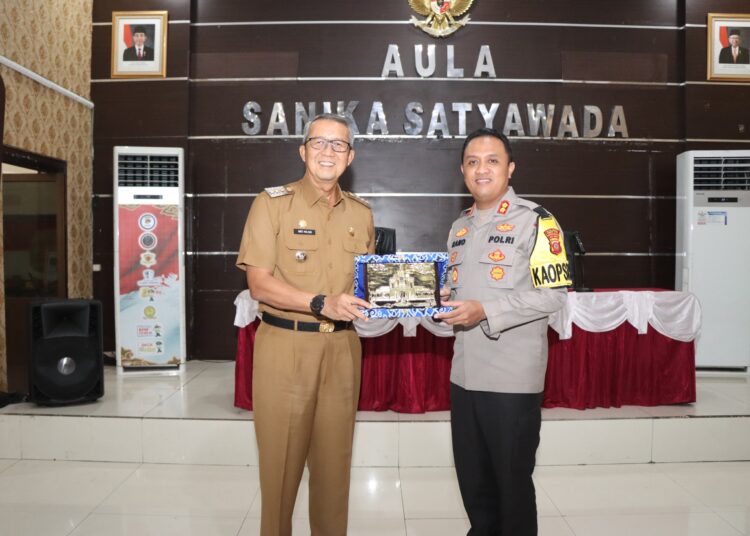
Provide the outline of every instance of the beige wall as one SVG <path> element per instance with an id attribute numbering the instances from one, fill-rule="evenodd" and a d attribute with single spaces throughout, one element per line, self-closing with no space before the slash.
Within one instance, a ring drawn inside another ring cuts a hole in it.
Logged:
<path id="1" fill-rule="evenodd" d="M 67 161 L 67 247 L 68 293 L 70 297 L 92 297 L 91 267 L 92 221 L 91 216 L 93 111 L 80 104 L 0 64 L 0 73 L 6 86 L 6 105 L 3 144 Z M 86 99 L 90 98 L 90 84 L 92 0 L 0 0 L 0 54 L 11 60 Z M 5 388 L 5 322 L 3 286 L 0 283 L 0 389 Z M 2 278 L 2 256 L 0 256 L 0 282 Z M 2 213 L 2 195 L 0 190 L 0 217 Z M 0 249 L 3 243 L 0 224 Z"/>

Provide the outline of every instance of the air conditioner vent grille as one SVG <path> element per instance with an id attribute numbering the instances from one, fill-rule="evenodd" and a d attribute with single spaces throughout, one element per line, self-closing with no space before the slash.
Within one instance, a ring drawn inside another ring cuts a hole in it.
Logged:
<path id="1" fill-rule="evenodd" d="M 694 159 L 694 191 L 727 190 L 750 190 L 750 157 L 733 156 L 735 157 L 699 157 Z"/>
<path id="2" fill-rule="evenodd" d="M 179 157 L 175 155 L 125 154 L 118 154 L 117 169 L 118 176 L 117 180 L 118 186 L 127 187 L 179 187 Z"/>

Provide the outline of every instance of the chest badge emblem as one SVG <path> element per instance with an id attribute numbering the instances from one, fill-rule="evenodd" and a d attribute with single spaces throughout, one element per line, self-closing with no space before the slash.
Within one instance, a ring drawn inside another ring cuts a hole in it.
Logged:
<path id="1" fill-rule="evenodd" d="M 494 266 L 490 271 L 490 275 L 492 279 L 497 281 L 503 279 L 505 274 L 505 270 L 498 266 Z"/>
<path id="2" fill-rule="evenodd" d="M 495 229 L 501 232 L 509 232 L 513 230 L 515 226 L 514 224 L 505 223 L 499 224 L 498 224 Z"/>
<path id="3" fill-rule="evenodd" d="M 307 254 L 303 251 L 297 251 L 295 254 L 295 259 L 299 262 L 304 262 L 307 258 Z"/>
<path id="4" fill-rule="evenodd" d="M 498 249 L 488 254 L 488 258 L 494 262 L 498 262 L 504 260 L 506 257 L 501 250 Z"/>
<path id="5" fill-rule="evenodd" d="M 459 238 L 460 238 L 468 234 L 468 228 L 465 227 L 456 232 L 456 237 Z"/>

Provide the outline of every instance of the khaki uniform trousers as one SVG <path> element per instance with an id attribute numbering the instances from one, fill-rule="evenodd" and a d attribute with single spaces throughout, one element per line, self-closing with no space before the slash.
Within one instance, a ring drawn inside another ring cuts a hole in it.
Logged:
<path id="1" fill-rule="evenodd" d="M 345 536 L 347 532 L 349 487 L 354 425 L 359 395 L 361 368 L 361 345 L 355 330 L 344 330 L 333 333 L 302 332 L 282 329 L 261 322 L 255 341 L 253 363 L 253 411 L 258 446 L 262 508 L 261 519 L 261 536 L 291 536 L 294 505 L 306 460 L 309 472 L 309 513 L 311 536 Z"/>

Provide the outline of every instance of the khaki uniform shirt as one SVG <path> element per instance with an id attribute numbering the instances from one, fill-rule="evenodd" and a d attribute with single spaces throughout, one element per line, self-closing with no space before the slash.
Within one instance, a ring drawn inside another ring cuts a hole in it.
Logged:
<path id="1" fill-rule="evenodd" d="M 371 209 L 365 201 L 350 193 L 344 192 L 336 184 L 336 203 L 330 207 L 325 196 L 319 192 L 308 179 L 302 179 L 286 186 L 289 193 L 274 198 L 264 191 L 253 202 L 246 221 L 236 265 L 242 269 L 252 266 L 272 271 L 274 277 L 299 289 L 316 294 L 333 295 L 353 292 L 354 256 L 374 252 L 375 235 Z M 259 309 L 283 318 L 307 321 L 316 321 L 314 314 L 279 310 L 261 302 Z"/>
<path id="2" fill-rule="evenodd" d="M 454 327 L 456 336 L 450 381 L 467 390 L 513 393 L 538 393 L 543 391 L 547 362 L 547 316 L 563 307 L 566 297 L 566 289 L 534 289 L 528 263 L 536 240 L 537 204 L 519 198 L 510 187 L 484 224 L 478 224 L 471 208 L 466 211 L 453 223 L 448 240 L 449 259 L 446 283 L 452 288 L 451 300 L 476 300 L 482 302 L 487 318 L 472 328 Z"/>

